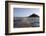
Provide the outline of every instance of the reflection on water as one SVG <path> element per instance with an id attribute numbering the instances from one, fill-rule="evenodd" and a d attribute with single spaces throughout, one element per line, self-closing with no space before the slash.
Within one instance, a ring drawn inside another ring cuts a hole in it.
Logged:
<path id="1" fill-rule="evenodd" d="M 23 17 L 15 17 L 14 20 L 14 25 L 15 29 L 17 26 L 18 28 L 21 27 L 39 27 L 39 18 L 35 18 Z"/>

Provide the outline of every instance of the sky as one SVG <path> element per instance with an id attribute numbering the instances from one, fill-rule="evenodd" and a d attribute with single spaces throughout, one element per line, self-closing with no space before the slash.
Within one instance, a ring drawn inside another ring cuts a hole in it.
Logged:
<path id="1" fill-rule="evenodd" d="M 27 17 L 33 14 L 34 13 L 38 15 L 39 15 L 39 10 L 40 12 L 39 8 L 13 8 L 13 16 L 16 17 Z"/>

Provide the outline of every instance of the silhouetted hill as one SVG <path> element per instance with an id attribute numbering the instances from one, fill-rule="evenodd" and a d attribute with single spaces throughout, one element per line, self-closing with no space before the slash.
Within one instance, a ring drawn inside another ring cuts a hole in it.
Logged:
<path id="1" fill-rule="evenodd" d="M 40 17 L 38 15 L 34 14 L 33 14 L 28 17 Z"/>

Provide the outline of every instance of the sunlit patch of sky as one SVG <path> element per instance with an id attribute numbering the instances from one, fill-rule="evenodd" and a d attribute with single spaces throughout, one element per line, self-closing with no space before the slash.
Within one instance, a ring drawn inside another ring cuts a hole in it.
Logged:
<path id="1" fill-rule="evenodd" d="M 13 16 L 16 17 L 27 17 L 33 14 L 33 13 L 39 15 L 40 12 L 38 11 L 40 11 L 39 8 L 13 8 Z"/>

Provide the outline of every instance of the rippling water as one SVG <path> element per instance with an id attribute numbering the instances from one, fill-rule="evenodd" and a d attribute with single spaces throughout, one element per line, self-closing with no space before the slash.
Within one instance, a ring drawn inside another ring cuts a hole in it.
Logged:
<path id="1" fill-rule="evenodd" d="M 15 17 L 14 20 L 14 25 L 15 29 L 17 26 L 18 28 L 21 27 L 39 27 L 40 26 L 39 23 L 39 18 L 34 18 L 22 17 Z"/>

